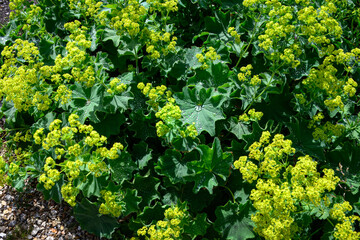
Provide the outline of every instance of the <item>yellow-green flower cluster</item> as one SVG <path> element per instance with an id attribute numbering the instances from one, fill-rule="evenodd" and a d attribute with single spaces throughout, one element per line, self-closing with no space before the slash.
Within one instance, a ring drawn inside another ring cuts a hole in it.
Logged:
<path id="1" fill-rule="evenodd" d="M 315 127 L 313 134 L 314 140 L 321 140 L 330 143 L 338 137 L 339 137 L 344 133 L 345 127 L 344 125 L 339 124 L 335 124 L 335 125 L 327 121 L 323 126 Z"/>
<path id="2" fill-rule="evenodd" d="M 84 62 L 87 56 L 86 49 L 90 48 L 91 44 L 91 41 L 88 41 L 86 34 L 87 29 L 85 26 L 81 26 L 81 22 L 77 20 L 66 23 L 64 26 L 66 30 L 67 30 L 71 33 L 69 37 L 70 41 L 66 45 L 67 55 L 65 56 L 58 55 L 55 60 L 55 65 L 50 67 L 51 66 L 43 66 L 40 70 L 43 74 L 44 79 L 48 78 L 56 84 L 60 84 L 70 82 L 72 79 L 80 83 L 85 83 L 86 86 L 89 87 L 93 86 L 95 82 L 95 72 L 92 66 L 87 66 L 87 63 Z M 71 69 L 71 74 L 67 73 L 61 74 L 64 69 Z"/>
<path id="3" fill-rule="evenodd" d="M 330 41 L 328 34 L 338 38 L 342 35 L 342 30 L 338 22 L 337 22 L 333 17 L 329 16 L 337 11 L 337 9 L 333 3 L 328 0 L 324 5 L 317 9 L 312 6 L 305 7 L 297 12 L 298 20 L 302 23 L 301 30 L 303 35 L 308 36 L 309 43 L 314 43 L 320 46 L 324 45 L 328 47 L 322 49 L 326 52 L 329 47 L 333 50 L 333 46 L 329 45 Z"/>
<path id="4" fill-rule="evenodd" d="M 76 161 L 70 160 L 66 160 L 63 165 L 62 167 L 62 171 L 65 172 L 65 173 L 67 177 L 70 182 L 77 178 L 80 174 L 80 167 L 81 167 L 86 164 L 81 160 L 79 159 L 74 160 Z"/>
<path id="5" fill-rule="evenodd" d="M 105 147 L 99 148 L 95 151 L 98 153 L 103 157 L 106 158 L 111 159 L 113 160 L 118 158 L 119 156 L 118 152 L 124 149 L 124 147 L 121 143 L 117 142 L 116 141 L 110 149 L 108 149 Z"/>
<path id="6" fill-rule="evenodd" d="M 271 179 L 266 180 L 258 179 L 255 190 L 254 188 L 251 193 L 250 198 L 253 202 L 253 206 L 256 208 L 257 212 L 251 216 L 251 220 L 255 223 L 254 231 L 266 239 L 284 239 L 288 240 L 292 239 L 293 234 L 299 230 L 294 220 L 291 215 L 296 209 L 294 202 L 291 195 L 291 191 L 287 182 L 281 184 L 277 184 Z"/>
<path id="7" fill-rule="evenodd" d="M 207 69 L 209 67 L 208 63 L 213 62 L 213 61 L 221 59 L 220 55 L 218 55 L 213 47 L 208 47 L 207 51 L 206 52 L 204 48 L 203 51 L 204 55 L 200 53 L 195 55 L 197 56 L 196 57 L 200 63 L 202 63 L 201 69 Z"/>
<path id="8" fill-rule="evenodd" d="M 33 98 L 32 104 L 37 107 L 38 110 L 40 111 L 44 111 L 48 110 L 52 102 L 48 95 L 44 94 L 39 93 L 41 92 L 36 92 Z"/>
<path id="9" fill-rule="evenodd" d="M 103 175 L 103 173 L 108 172 L 109 170 L 105 162 L 101 161 L 96 163 L 88 162 L 87 165 L 89 170 L 95 177 L 99 177 Z"/>
<path id="10" fill-rule="evenodd" d="M 332 218 L 340 222 L 336 224 L 335 229 L 334 235 L 335 239 L 349 239 L 353 240 L 360 239 L 360 232 L 356 232 L 354 229 L 353 224 L 354 226 L 355 221 L 360 221 L 360 217 L 354 215 L 350 216 L 346 216 L 346 212 L 352 210 L 352 206 L 346 201 L 343 202 L 334 204 L 333 208 L 331 209 L 330 214 L 331 218 Z"/>
<path id="11" fill-rule="evenodd" d="M 249 113 L 243 113 L 243 114 L 239 116 L 239 121 L 246 122 L 244 123 L 249 123 L 251 121 L 258 121 L 262 118 L 263 114 L 262 112 L 256 112 L 255 109 L 251 109 L 247 112 Z"/>
<path id="12" fill-rule="evenodd" d="M 37 24 L 38 22 L 38 17 L 41 16 L 41 15 L 43 11 L 40 6 L 33 4 L 35 5 L 30 5 L 30 11 L 27 12 L 26 17 L 26 24 L 23 25 L 23 30 L 30 30 L 31 25 L 33 24 Z"/>
<path id="13" fill-rule="evenodd" d="M 66 87 L 68 86 L 61 84 L 56 91 L 56 94 L 54 98 L 55 101 L 60 101 L 61 99 L 61 104 L 66 104 L 70 100 L 72 96 L 72 92 L 71 90 Z"/>
<path id="14" fill-rule="evenodd" d="M 121 83 L 121 80 L 117 78 L 113 78 L 110 82 L 110 88 L 106 91 L 110 94 L 119 94 L 123 92 L 127 89 L 127 85 L 123 83 Z"/>
<path id="15" fill-rule="evenodd" d="M 165 135 L 169 132 L 170 132 L 171 129 L 165 124 L 163 123 L 165 122 L 160 121 L 158 122 L 157 122 L 155 126 L 156 126 L 156 128 L 157 136 L 161 137 Z"/>
<path id="16" fill-rule="evenodd" d="M 110 214 L 115 217 L 119 217 L 121 214 L 123 208 L 122 207 L 122 202 L 121 204 L 122 197 L 121 195 L 113 193 L 114 192 L 104 190 L 102 191 L 101 192 L 101 196 L 105 201 L 106 202 L 101 204 L 99 209 L 99 213 L 102 214 L 107 215 L 105 214 Z"/>
<path id="17" fill-rule="evenodd" d="M 295 59 L 295 55 L 293 49 L 289 48 L 286 48 L 284 51 L 284 53 L 280 55 L 280 59 L 284 61 L 286 64 L 290 64 L 292 68 L 296 68 L 299 64 L 300 66 L 300 61 Z M 300 52 L 301 54 L 301 49 Z"/>
<path id="18" fill-rule="evenodd" d="M 85 86 L 90 87 L 92 87 L 95 83 L 95 72 L 93 67 L 92 66 L 88 66 L 85 70 L 86 71 L 81 71 L 79 68 L 75 67 L 73 68 L 71 72 L 73 76 L 74 80 L 80 83 L 85 83 Z"/>
<path id="19" fill-rule="evenodd" d="M 243 174 L 243 178 L 250 182 L 256 180 L 259 174 L 269 175 L 273 178 L 277 177 L 281 168 L 281 165 L 277 163 L 284 157 L 291 154 L 295 154 L 295 149 L 291 147 L 292 142 L 289 140 L 284 140 L 284 136 L 280 134 L 275 135 L 271 143 L 269 144 L 270 137 L 270 133 L 267 131 L 263 132 L 259 142 L 254 142 L 249 148 L 249 155 L 240 157 L 234 164 L 235 168 L 241 170 L 239 171 Z M 247 159 L 253 159 L 260 162 L 259 167 Z"/>
<path id="20" fill-rule="evenodd" d="M 155 224 L 149 226 L 145 226 L 141 228 L 137 231 L 137 236 L 144 236 L 150 240 L 159 240 L 182 239 L 183 228 L 184 222 L 187 216 L 185 212 L 178 207 L 172 207 L 165 210 L 164 216 L 164 220 L 160 220 Z"/>
<path id="21" fill-rule="evenodd" d="M 5 161 L 1 155 L 0 157 L 0 186 L 1 186 L 6 182 L 6 178 L 5 174 L 6 166 L 7 165 Z"/>
<path id="22" fill-rule="evenodd" d="M 183 138 L 188 137 L 186 136 L 193 138 L 191 139 L 195 139 L 198 135 L 198 133 L 195 126 L 195 123 L 190 124 L 192 125 L 187 126 L 186 130 L 184 131 L 180 131 L 180 134 Z"/>
<path id="23" fill-rule="evenodd" d="M 44 167 L 45 174 L 44 172 L 39 178 L 39 182 L 44 184 L 45 189 L 49 190 L 54 186 L 56 181 L 60 180 L 60 172 L 56 169 L 55 168 L 56 164 L 53 158 L 49 157 L 46 160 Z"/>
<path id="24" fill-rule="evenodd" d="M 344 92 L 347 94 L 351 97 L 353 97 L 356 93 L 356 87 L 358 86 L 357 82 L 353 81 L 355 80 L 351 78 L 348 78 L 348 79 L 345 86 L 343 88 Z"/>
<path id="25" fill-rule="evenodd" d="M 323 118 L 324 120 L 324 116 L 322 112 L 321 112 L 317 113 L 317 114 L 313 116 L 312 121 L 311 119 L 308 125 L 308 128 L 313 128 L 316 124 L 320 123 Z"/>
<path id="26" fill-rule="evenodd" d="M 164 136 L 172 130 L 176 130 L 181 137 L 189 137 L 194 138 L 198 135 L 194 124 L 187 126 L 186 129 L 180 129 L 184 127 L 182 125 L 179 129 L 178 123 L 179 124 L 178 120 L 182 117 L 181 112 L 180 106 L 176 105 L 175 100 L 171 95 L 172 95 L 171 91 L 167 90 L 167 87 L 163 85 L 155 87 L 154 88 L 150 82 L 145 85 L 142 81 L 137 86 L 142 92 L 146 96 L 148 96 L 150 100 L 147 102 L 155 112 L 155 116 L 161 120 L 156 123 L 157 134 L 160 138 Z"/>
<path id="27" fill-rule="evenodd" d="M 256 4 L 262 2 L 259 0 L 244 0 L 243 3 L 244 6 L 247 7 L 251 7 Z"/>
<path id="28" fill-rule="evenodd" d="M 25 0 L 13 0 L 9 1 L 9 6 L 10 10 L 13 10 L 10 13 L 10 19 L 14 19 L 15 17 L 20 15 L 23 10 L 24 6 L 24 4 Z"/>
<path id="29" fill-rule="evenodd" d="M 291 140 L 284 140 L 284 136 L 280 134 L 275 135 L 270 143 L 270 133 L 265 131 L 258 142 L 254 142 L 249 148 L 249 155 L 240 157 L 234 164 L 235 168 L 240 170 L 245 181 L 251 182 L 256 181 L 256 188 L 251 191 L 250 198 L 257 211 L 251 218 L 256 225 L 254 229 L 258 234 L 266 239 L 293 239 L 294 233 L 300 230 L 295 221 L 296 214 L 305 211 L 309 211 L 309 207 L 314 206 L 319 206 L 323 201 L 326 206 L 329 199 L 325 196 L 325 192 L 333 191 L 340 179 L 334 175 L 333 169 L 324 169 L 322 176 L 317 170 L 317 162 L 313 160 L 310 156 L 299 157 L 294 167 L 287 162 L 288 156 L 295 153 L 295 149 L 291 147 Z M 257 162 L 249 161 L 252 159 Z"/>
<path id="30" fill-rule="evenodd" d="M 306 103 L 306 99 L 303 94 L 295 94 L 295 98 L 297 99 L 299 103 L 303 105 L 304 104 Z"/>
<path id="31" fill-rule="evenodd" d="M 175 120 L 179 120 L 181 117 L 181 110 L 179 106 L 175 105 L 175 102 L 173 101 L 169 101 L 157 112 L 156 112 L 155 116 L 160 119 L 167 123 Z"/>
<path id="32" fill-rule="evenodd" d="M 137 86 L 138 90 L 139 88 L 145 96 L 149 97 L 150 100 L 148 102 L 151 107 L 155 110 L 157 111 L 159 106 L 159 103 L 165 99 L 167 99 L 171 98 L 171 91 L 167 90 L 167 87 L 164 85 L 154 87 L 153 88 L 151 83 L 147 83 L 146 85 L 142 82 L 140 82 Z"/>
<path id="33" fill-rule="evenodd" d="M 269 5 L 272 5 L 273 7 L 269 14 L 271 20 L 266 23 L 266 29 L 264 34 L 259 36 L 258 38 L 260 42 L 259 46 L 267 51 L 271 48 L 275 48 L 276 45 L 279 40 L 287 37 L 294 32 L 295 26 L 290 23 L 293 18 L 293 7 L 283 5 L 277 1 L 271 2 L 273 1 L 268 1 Z"/>
<path id="34" fill-rule="evenodd" d="M 11 162 L 9 166 L 9 168 L 8 172 L 13 175 L 14 175 L 18 173 L 20 169 L 19 162 L 18 164 L 14 162 Z"/>
<path id="35" fill-rule="evenodd" d="M 93 0 L 69 0 L 69 5 L 70 9 L 75 9 L 79 11 L 80 13 L 85 15 L 86 16 L 93 17 L 97 15 L 100 9 L 100 7 L 104 4 L 100 1 L 101 2 L 97 2 Z"/>
<path id="36" fill-rule="evenodd" d="M 19 141 L 26 142 L 30 142 L 32 140 L 32 136 L 29 130 L 28 129 L 25 133 L 25 135 L 22 134 L 22 132 L 16 132 L 15 136 L 13 136 L 12 140 L 16 142 L 21 142 Z"/>
<path id="37" fill-rule="evenodd" d="M 246 76 L 247 77 L 251 76 L 251 71 L 253 68 L 251 64 L 248 64 L 246 67 L 244 66 L 240 68 L 241 73 L 237 74 L 239 75 L 237 76 L 239 81 L 241 82 L 246 80 Z"/>
<path id="38" fill-rule="evenodd" d="M 61 193 L 64 200 L 65 201 L 71 206 L 74 207 L 76 204 L 76 196 L 78 195 L 79 191 L 76 187 L 73 186 L 71 182 L 67 182 L 69 183 L 62 185 L 61 189 Z"/>
<path id="39" fill-rule="evenodd" d="M 234 27 L 229 27 L 228 29 L 228 33 L 235 39 L 235 43 L 239 44 L 241 42 L 240 35 L 235 29 Z"/>
<path id="40" fill-rule="evenodd" d="M 324 101 L 325 106 L 330 110 L 328 111 L 333 111 L 338 108 L 341 109 L 345 108 L 344 107 L 344 105 L 342 101 L 341 96 L 337 95 L 339 96 L 337 96 L 333 99 L 328 99 Z"/>
<path id="41" fill-rule="evenodd" d="M 147 0 L 147 4 L 148 2 L 150 5 L 150 11 L 157 11 L 159 12 L 168 14 L 169 12 L 173 12 L 178 11 L 178 5 L 177 7 L 178 1 L 179 0 Z"/>
<path id="42" fill-rule="evenodd" d="M 162 52 L 164 56 L 165 56 L 171 52 L 175 52 L 175 47 L 177 42 L 177 37 L 173 36 L 173 33 L 167 32 L 162 31 L 164 30 L 159 31 L 144 29 L 143 33 L 142 34 L 142 38 L 145 39 L 146 43 L 146 51 L 151 59 L 156 59 L 160 58 L 161 54 Z"/>
<path id="43" fill-rule="evenodd" d="M 35 143 L 40 145 L 41 144 L 44 149 L 48 150 L 53 147 L 56 155 L 56 159 L 60 160 L 64 157 L 65 161 L 59 165 L 62 173 L 63 171 L 70 182 L 79 177 L 81 172 L 80 169 L 85 169 L 86 165 L 90 172 L 94 174 L 96 177 L 100 176 L 104 173 L 110 171 L 104 161 L 106 158 L 111 159 L 115 159 L 119 157 L 118 153 L 125 147 L 116 141 L 110 149 L 103 147 L 107 140 L 106 136 L 102 136 L 97 132 L 95 131 L 91 125 L 82 124 L 76 119 L 80 118 L 75 114 L 71 114 L 68 119 L 69 124 L 70 126 L 61 127 L 62 121 L 56 118 L 49 126 L 50 133 L 49 131 L 46 136 L 43 128 L 38 129 L 33 135 Z M 90 160 L 85 161 L 80 156 L 90 151 L 94 147 L 96 147 L 95 151 L 91 152 L 92 156 Z M 45 165 L 45 171 L 49 172 L 56 162 L 49 160 Z M 45 183 L 48 179 L 53 180 L 49 174 L 43 176 L 41 181 Z M 54 185 L 50 182 L 47 186 L 50 188 Z"/>
<path id="44" fill-rule="evenodd" d="M 303 84 L 309 88 L 315 91 L 325 91 L 330 97 L 334 98 L 341 95 L 345 94 L 351 97 L 355 94 L 356 90 L 357 84 L 352 78 L 344 79 L 343 78 L 339 79 L 335 76 L 338 71 L 338 69 L 333 65 L 337 64 L 342 65 L 346 69 L 360 62 L 360 49 L 356 48 L 349 51 L 351 52 L 344 53 L 343 49 L 339 49 L 334 51 L 330 55 L 325 57 L 323 63 L 316 68 L 311 68 L 308 78 L 303 80 Z"/>
<path id="45" fill-rule="evenodd" d="M 99 147 L 106 143 L 107 139 L 105 136 L 101 136 L 98 132 L 93 130 L 94 131 L 91 131 L 89 135 L 85 138 L 85 143 L 89 146 L 95 146 Z"/>
<path id="46" fill-rule="evenodd" d="M 120 11 L 119 14 L 111 19 L 110 26 L 119 32 L 120 34 L 127 33 L 132 37 L 134 37 L 139 33 L 141 29 L 140 28 L 142 25 L 142 16 L 148 13 L 145 7 L 141 5 L 140 4 L 137 0 L 129 0 L 127 6 Z"/>
<path id="47" fill-rule="evenodd" d="M 42 64 L 39 60 L 39 51 L 35 44 L 18 38 L 12 46 L 5 46 L 1 54 L 4 58 L 4 62 L 0 70 L 0 97 L 5 96 L 6 101 L 13 101 L 15 108 L 19 111 L 27 110 L 36 104 L 41 109 L 47 109 L 50 103 L 48 98 L 49 97 L 40 93 L 35 90 L 36 86 L 42 88 L 37 84 L 39 83 L 37 73 Z M 26 62 L 21 62 L 21 59 Z M 34 98 L 35 94 L 37 98 Z"/>

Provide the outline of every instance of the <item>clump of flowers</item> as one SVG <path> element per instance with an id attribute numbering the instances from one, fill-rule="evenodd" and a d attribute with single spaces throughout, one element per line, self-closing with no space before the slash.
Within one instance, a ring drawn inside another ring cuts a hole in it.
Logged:
<path id="1" fill-rule="evenodd" d="M 321 125 L 321 120 L 325 118 L 322 112 L 320 112 L 313 116 L 314 117 L 310 121 L 307 128 L 314 129 L 313 136 L 315 140 L 321 140 L 325 142 L 330 143 L 335 140 L 343 134 L 345 130 L 345 126 L 341 124 L 332 124 L 331 122 L 327 121 L 326 120 L 325 124 Z"/>
<path id="2" fill-rule="evenodd" d="M 119 35 L 120 34 L 128 33 L 131 37 L 135 37 L 141 30 L 141 27 L 143 23 L 142 20 L 142 16 L 146 14 L 147 12 L 146 8 L 143 6 L 141 6 L 139 2 L 135 0 L 129 0 L 126 7 L 122 8 L 115 17 L 112 18 L 110 24 L 111 27 L 118 31 Z"/>
<path id="3" fill-rule="evenodd" d="M 137 86 L 145 96 L 148 96 L 150 100 L 147 102 L 152 109 L 156 112 L 155 116 L 161 120 L 156 123 L 157 134 L 159 137 L 163 137 L 172 131 L 177 134 L 184 138 L 189 136 L 194 139 L 198 135 L 194 124 L 190 125 L 186 127 L 179 121 L 182 116 L 180 107 L 176 104 L 175 100 L 171 95 L 171 91 L 167 90 L 167 87 L 163 85 L 155 87 L 152 87 L 152 84 L 148 83 L 145 85 L 144 83 L 140 82 Z"/>
<path id="4" fill-rule="evenodd" d="M 235 43 L 239 44 L 241 42 L 240 35 L 235 29 L 234 27 L 229 27 L 227 32 L 234 38 L 235 42 Z"/>
<path id="5" fill-rule="evenodd" d="M 258 86 L 261 84 L 261 80 L 259 76 L 260 75 L 254 75 L 251 77 L 252 70 L 253 68 L 251 64 L 246 65 L 248 66 L 244 66 L 240 68 L 240 73 L 238 73 L 237 77 L 240 82 L 246 82 L 250 84 L 252 86 Z"/>
<path id="6" fill-rule="evenodd" d="M 110 214 L 115 217 L 119 217 L 121 215 L 123 208 L 123 202 L 121 201 L 123 198 L 122 194 L 117 194 L 111 191 L 103 190 L 102 189 L 101 194 L 102 198 L 106 201 L 100 205 L 99 212 L 100 213 L 105 215 Z"/>
<path id="7" fill-rule="evenodd" d="M 354 226 L 355 221 L 360 221 L 360 217 L 355 215 L 347 216 L 346 217 L 346 212 L 348 212 L 352 210 L 353 209 L 349 202 L 345 201 L 343 202 L 334 204 L 334 205 L 330 212 L 330 217 L 339 222 L 335 225 L 335 229 L 334 234 L 335 239 L 360 239 L 360 232 L 356 232 L 354 229 L 353 224 Z"/>
<path id="8" fill-rule="evenodd" d="M 248 123 L 252 121 L 258 121 L 262 118 L 263 114 L 262 112 L 256 112 L 255 109 L 251 109 L 247 112 L 249 113 L 243 113 L 243 114 L 239 116 L 239 121 L 246 123 Z"/>
<path id="9" fill-rule="evenodd" d="M 164 216 L 164 220 L 160 220 L 153 224 L 149 226 L 145 226 L 141 228 L 137 231 L 137 236 L 144 236 L 148 239 L 153 240 L 182 239 L 183 227 L 186 224 L 187 214 L 185 211 L 176 206 L 177 207 L 171 207 L 165 210 Z"/>
<path id="10" fill-rule="evenodd" d="M 97 2 L 94 0 L 87 0 L 83 1 L 79 0 L 70 0 L 69 3 L 70 9 L 76 10 L 82 14 L 88 17 L 96 17 L 96 16 L 100 10 L 100 7 L 104 4 L 101 1 Z"/>
<path id="11" fill-rule="evenodd" d="M 317 162 L 307 155 L 298 158 L 294 166 L 289 163 L 288 158 L 296 153 L 290 140 L 285 140 L 283 135 L 277 133 L 270 142 L 271 135 L 268 131 L 264 131 L 259 141 L 254 142 L 249 148 L 249 152 L 248 156 L 241 156 L 238 160 L 234 162 L 234 166 L 242 173 L 243 179 L 251 183 L 256 180 L 256 188 L 251 191 L 250 198 L 257 211 L 251 218 L 256 225 L 254 229 L 259 235 L 268 239 L 292 239 L 295 233 L 300 231 L 301 226 L 298 226 L 294 218 L 296 214 L 302 211 L 306 211 L 322 204 L 329 206 L 326 192 L 333 191 L 340 179 L 334 175 L 333 169 L 323 169 L 323 175 L 317 171 Z"/>
<path id="12" fill-rule="evenodd" d="M 106 91 L 110 94 L 119 94 L 123 92 L 127 89 L 127 85 L 123 83 L 121 83 L 121 80 L 117 78 L 113 78 L 110 82 L 110 88 Z"/>
<path id="13" fill-rule="evenodd" d="M 95 131 L 91 125 L 87 125 L 79 123 L 77 114 L 71 114 L 68 119 L 68 126 L 61 127 L 63 121 L 56 119 L 49 125 L 49 133 L 45 134 L 45 128 L 39 128 L 33 135 L 35 144 L 42 145 L 43 149 L 48 150 L 53 149 L 55 153 L 55 160 L 51 157 L 47 157 L 44 167 L 44 173 L 40 175 L 39 182 L 44 184 L 45 189 L 50 190 L 61 177 L 62 173 L 66 178 L 67 184 L 64 184 L 61 188 L 64 200 L 72 206 L 76 204 L 75 199 L 79 192 L 78 185 L 82 180 L 85 175 L 93 174 L 96 178 L 109 173 L 110 169 L 107 163 L 107 159 L 111 160 L 119 158 L 119 152 L 125 147 L 120 143 L 116 141 L 110 149 L 103 146 L 106 144 L 107 138 Z M 106 194 L 105 200 L 109 202 L 110 197 Z M 115 212 L 110 213 L 115 215 Z"/>
<path id="14" fill-rule="evenodd" d="M 201 69 L 206 69 L 210 66 L 208 64 L 213 61 L 221 59 L 220 55 L 218 55 L 213 47 L 209 47 L 207 51 L 205 53 L 205 48 L 203 51 L 204 54 L 198 53 L 200 54 L 196 54 L 196 57 L 200 63 L 202 63 Z"/>
<path id="15" fill-rule="evenodd" d="M 41 92 L 37 92 L 35 88 L 39 81 L 36 73 L 41 65 L 39 62 L 39 51 L 35 44 L 25 40 L 17 39 L 13 45 L 5 47 L 1 54 L 4 58 L 4 62 L 1 67 L 0 72 L 0 97 L 5 96 L 6 101 L 13 101 L 15 108 L 19 111 L 26 111 L 33 106 L 39 104 L 41 109 L 48 109 L 50 103 L 47 98 Z M 23 64 L 18 60 L 22 59 L 27 64 Z M 34 99 L 35 94 L 38 96 Z"/>

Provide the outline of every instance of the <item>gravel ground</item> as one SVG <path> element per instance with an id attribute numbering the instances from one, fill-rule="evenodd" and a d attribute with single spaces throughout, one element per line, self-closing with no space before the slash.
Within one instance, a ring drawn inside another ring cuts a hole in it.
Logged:
<path id="1" fill-rule="evenodd" d="M 8 186 L 0 187 L 0 240 L 20 240 L 24 239 L 43 240 L 70 240 L 75 239 L 98 240 L 96 236 L 91 235 L 81 230 L 73 216 L 70 215 L 71 209 L 67 204 L 58 204 L 53 201 L 45 201 L 40 192 L 36 191 L 34 184 L 30 184 L 28 190 L 22 193 L 17 192 Z"/>
<path id="2" fill-rule="evenodd" d="M 9 0 L 0 0 L 0 27 L 5 23 L 8 21 L 9 17 L 10 10 L 8 4 L 9 4 Z"/>
<path id="3" fill-rule="evenodd" d="M 36 191 L 36 182 L 28 183 L 27 191 L 20 193 L 8 186 L 0 186 L 0 240 L 25 240 L 29 239 L 38 240 L 70 240 L 74 239 L 95 240 L 100 240 L 95 236 L 82 231 L 75 219 L 71 214 L 71 208 L 67 203 L 58 204 L 51 200 L 46 202 L 40 192 Z M 8 6 L 10 0 L 0 0 L 0 27 L 8 21 L 10 10 Z M 0 119 L 0 128 L 2 128 L 4 118 Z M 0 102 L 1 107 L 1 99 Z"/>

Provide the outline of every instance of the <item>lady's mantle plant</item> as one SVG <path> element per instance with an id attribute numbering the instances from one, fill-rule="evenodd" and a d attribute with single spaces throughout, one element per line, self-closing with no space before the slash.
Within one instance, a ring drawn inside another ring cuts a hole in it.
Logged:
<path id="1" fill-rule="evenodd" d="M 358 2 L 337 0 L 296 1 L 260 0 L 229 1 L 207 0 L 103 0 L 39 0 L 36 5 L 24 0 L 10 1 L 12 11 L 10 23 L 0 30 L 1 69 L 0 78 L 1 113 L 6 122 L 2 137 L 9 150 L 7 156 L 0 158 L 0 183 L 11 185 L 20 191 L 24 189 L 26 179 L 34 180 L 45 198 L 68 202 L 82 228 L 101 237 L 119 239 L 359 239 L 359 193 L 360 124 L 358 87 L 360 76 L 359 22 L 360 15 Z"/>

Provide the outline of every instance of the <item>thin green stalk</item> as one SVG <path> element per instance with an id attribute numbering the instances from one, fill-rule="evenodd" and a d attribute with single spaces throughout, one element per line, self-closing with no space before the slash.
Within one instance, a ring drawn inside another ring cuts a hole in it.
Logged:
<path id="1" fill-rule="evenodd" d="M 237 68 L 239 64 L 242 59 L 243 53 L 246 53 L 248 49 L 252 43 L 253 39 L 253 36 L 255 36 L 255 33 L 250 40 L 250 41 L 245 50 L 240 52 L 240 56 L 235 66 L 235 68 Z"/>
<path id="2" fill-rule="evenodd" d="M 136 69 L 136 75 L 140 74 L 139 73 L 139 70 L 138 57 L 137 51 L 135 51 L 135 55 Z"/>
<path id="3" fill-rule="evenodd" d="M 243 53 L 247 52 L 248 49 L 252 43 L 254 39 L 255 34 L 256 36 L 255 32 L 257 28 L 256 25 L 254 28 L 254 32 L 251 34 L 253 34 L 251 38 L 249 43 L 246 48 L 245 51 L 241 51 L 240 54 L 240 56 L 235 66 L 235 68 L 237 68 L 239 64 L 242 59 Z M 257 22 L 256 20 L 259 20 L 257 19 L 261 16 L 259 15 L 256 19 L 255 21 L 256 22 Z M 259 28 L 261 26 L 260 24 Z"/>
<path id="4" fill-rule="evenodd" d="M 247 112 L 256 100 L 257 99 L 269 88 L 270 84 L 271 83 L 273 79 L 275 74 L 277 71 L 282 65 L 281 65 L 275 70 L 274 70 L 268 83 L 261 93 L 256 96 L 248 106 L 245 110 L 244 112 Z M 275 62 L 274 63 L 275 65 Z"/>
<path id="5" fill-rule="evenodd" d="M 223 187 L 228 190 L 228 191 L 232 197 L 233 202 L 235 203 L 235 198 L 233 193 L 232 192 L 228 187 L 224 185 Z"/>

